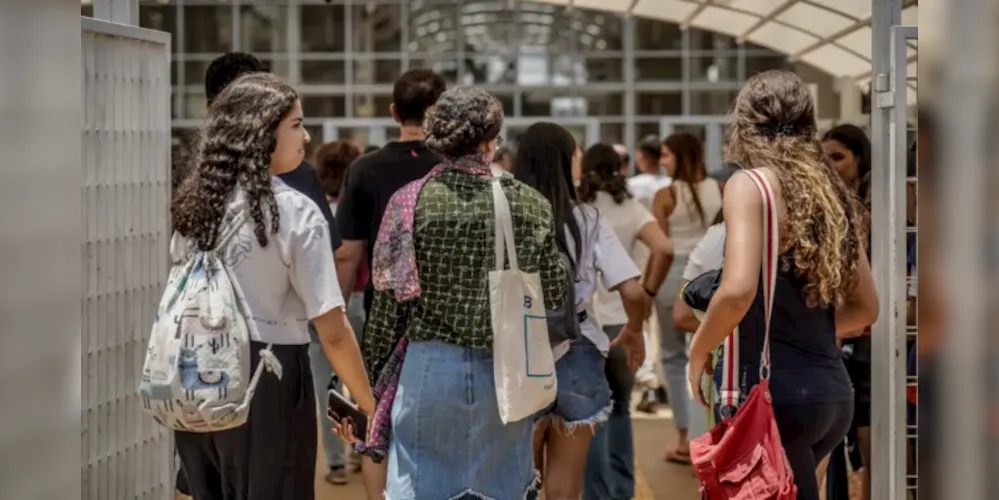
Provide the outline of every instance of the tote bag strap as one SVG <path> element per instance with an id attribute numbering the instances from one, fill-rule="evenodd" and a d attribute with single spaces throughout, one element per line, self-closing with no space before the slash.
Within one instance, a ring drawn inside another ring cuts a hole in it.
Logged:
<path id="1" fill-rule="evenodd" d="M 765 334 L 760 363 L 760 380 L 769 380 L 771 373 L 770 330 L 779 252 L 778 216 L 772 187 L 766 176 L 758 170 L 746 170 L 760 192 L 762 199 L 762 215 L 763 227 L 762 250 L 762 263 L 765 318 Z"/>
<path id="2" fill-rule="evenodd" d="M 497 271 L 504 271 L 504 252 L 509 262 L 511 271 L 519 271 L 513 232 L 512 217 L 508 200 L 502 188 L 500 175 L 495 173 L 492 183 L 495 219 L 494 227 L 495 235 L 495 265 Z"/>

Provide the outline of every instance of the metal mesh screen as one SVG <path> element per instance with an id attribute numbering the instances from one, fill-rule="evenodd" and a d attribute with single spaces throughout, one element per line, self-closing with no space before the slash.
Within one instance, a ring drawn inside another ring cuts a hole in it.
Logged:
<path id="1" fill-rule="evenodd" d="M 173 498 L 171 434 L 143 415 L 137 393 L 145 349 L 157 303 L 167 275 L 168 199 L 170 192 L 170 69 L 169 35 L 84 19 L 82 34 L 84 121 L 82 125 L 83 185 L 81 216 L 85 237 L 81 247 L 84 271 L 82 307 L 82 498 L 97 500 Z"/>

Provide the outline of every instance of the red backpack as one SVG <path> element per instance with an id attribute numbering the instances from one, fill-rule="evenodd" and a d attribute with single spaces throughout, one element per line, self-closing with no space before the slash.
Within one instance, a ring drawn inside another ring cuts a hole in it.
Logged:
<path id="1" fill-rule="evenodd" d="M 763 199 L 763 254 L 765 325 L 765 336 L 760 365 L 760 383 L 752 388 L 747 399 L 739 408 L 734 417 L 724 420 L 707 433 L 691 441 L 691 457 L 695 471 L 702 485 L 700 490 L 703 500 L 794 500 L 798 496 L 793 475 L 783 447 L 774 415 L 769 387 L 770 367 L 770 323 L 779 252 L 779 243 L 776 205 L 769 182 L 763 174 L 755 170 L 746 170 L 760 191 Z M 727 373 L 738 373 L 736 353 L 726 352 L 725 360 Z"/>

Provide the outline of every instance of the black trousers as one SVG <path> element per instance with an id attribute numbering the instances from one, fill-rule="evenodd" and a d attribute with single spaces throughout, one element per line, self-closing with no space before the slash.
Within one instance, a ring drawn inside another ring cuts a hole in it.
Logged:
<path id="1" fill-rule="evenodd" d="M 818 500 L 820 495 L 816 475 L 817 464 L 842 442 L 853 420 L 853 401 L 831 403 L 816 403 L 774 404 L 774 413 L 783 445 L 795 478 L 795 483 L 798 488 L 798 500 Z"/>
<path id="2" fill-rule="evenodd" d="M 318 438 L 317 433 L 316 406 L 307 345 L 273 345 L 273 352 L 281 363 L 283 374 L 281 380 L 268 371 L 262 374 L 252 401 L 247 423 L 239 428 L 213 433 L 175 432 L 176 447 L 181 460 L 182 474 L 194 500 L 313 500 Z M 251 349 L 254 371 L 259 361 L 259 352 L 266 344 L 252 342 Z"/>

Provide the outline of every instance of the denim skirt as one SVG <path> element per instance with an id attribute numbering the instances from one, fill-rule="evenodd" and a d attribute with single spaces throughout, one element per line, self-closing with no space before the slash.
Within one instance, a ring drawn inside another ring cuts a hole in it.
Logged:
<path id="1" fill-rule="evenodd" d="M 532 437 L 534 419 L 530 418 L 504 425 L 500 419 L 494 384 L 492 351 L 485 349 L 472 349 L 437 341 L 414 341 L 409 344 L 391 414 L 393 430 L 390 442 L 386 498 L 390 500 L 537 499 L 538 482 L 533 462 Z"/>

